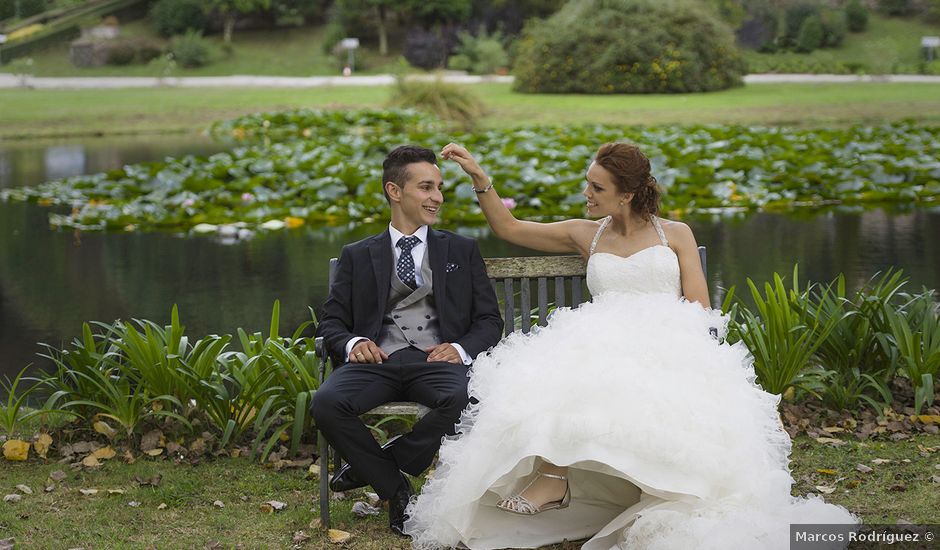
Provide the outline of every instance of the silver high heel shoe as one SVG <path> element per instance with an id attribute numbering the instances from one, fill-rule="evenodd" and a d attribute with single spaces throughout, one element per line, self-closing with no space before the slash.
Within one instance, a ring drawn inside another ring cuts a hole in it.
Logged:
<path id="1" fill-rule="evenodd" d="M 499 501 L 496 506 L 501 509 L 510 512 L 522 515 L 534 515 L 548 510 L 568 508 L 571 500 L 571 494 L 570 487 L 567 476 L 547 473 L 539 471 L 534 479 L 518 494 L 509 498 Z M 543 477 L 566 481 L 566 490 L 562 499 L 545 503 L 541 506 L 536 506 L 520 494 L 540 477 Z"/>

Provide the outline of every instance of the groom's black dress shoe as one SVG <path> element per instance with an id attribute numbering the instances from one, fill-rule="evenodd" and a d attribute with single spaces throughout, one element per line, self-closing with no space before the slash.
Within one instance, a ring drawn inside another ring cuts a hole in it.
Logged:
<path id="1" fill-rule="evenodd" d="M 349 463 L 345 463 L 330 479 L 329 484 L 330 489 L 335 492 L 344 492 L 364 487 L 367 483 L 356 476 L 352 471 Z M 397 440 L 401 435 L 391 439 L 380 448 L 387 451 Z"/>
<path id="2" fill-rule="evenodd" d="M 409 536 L 404 533 L 404 523 L 408 517 L 405 511 L 410 500 L 414 493 L 411 483 L 406 476 L 401 475 L 402 484 L 397 492 L 388 500 L 389 510 L 389 525 L 391 530 L 396 534 L 402 536 Z"/>

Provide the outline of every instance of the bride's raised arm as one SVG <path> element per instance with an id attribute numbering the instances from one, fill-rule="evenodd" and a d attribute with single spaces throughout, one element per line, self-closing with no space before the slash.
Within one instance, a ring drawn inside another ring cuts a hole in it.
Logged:
<path id="1" fill-rule="evenodd" d="M 588 256 L 587 246 L 597 229 L 596 222 L 584 219 L 574 219 L 548 223 L 532 222 L 515 218 L 499 197 L 490 180 L 479 164 L 465 148 L 450 142 L 441 152 L 441 158 L 456 161 L 471 178 L 473 187 L 477 194 L 479 203 L 488 223 L 497 237 L 517 245 L 546 252 L 574 252 Z"/>

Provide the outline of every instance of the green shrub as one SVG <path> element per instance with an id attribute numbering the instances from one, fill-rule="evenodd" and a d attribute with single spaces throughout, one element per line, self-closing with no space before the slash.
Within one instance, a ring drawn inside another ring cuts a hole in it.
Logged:
<path id="1" fill-rule="evenodd" d="M 869 16 L 868 11 L 861 3 L 860 0 L 851 0 L 845 9 L 848 30 L 855 33 L 863 32 L 867 29 Z"/>
<path id="2" fill-rule="evenodd" d="M 25 18 L 42 13 L 48 9 L 47 2 L 46 0 L 18 0 L 20 12 L 19 14 L 21 18 Z M 18 3 L 14 0 L 14 6 Z"/>
<path id="3" fill-rule="evenodd" d="M 485 110 L 482 102 L 469 88 L 447 83 L 439 79 L 428 81 L 410 80 L 399 76 L 388 106 L 395 107 L 412 108 L 432 113 L 442 119 L 456 124 L 459 128 L 467 130 L 473 128 L 480 117 L 484 114 Z"/>
<path id="4" fill-rule="evenodd" d="M 203 31 L 207 21 L 205 8 L 200 0 L 158 0 L 151 9 L 151 17 L 158 32 L 162 35 L 167 37 L 184 33 L 189 30 Z"/>
<path id="5" fill-rule="evenodd" d="M 822 25 L 823 37 L 821 48 L 837 48 L 841 46 L 848 31 L 845 12 L 834 10 L 825 10 L 820 15 L 820 20 Z"/>
<path id="6" fill-rule="evenodd" d="M 448 65 L 451 69 L 464 70 L 474 74 L 491 74 L 502 68 L 506 68 L 509 60 L 502 43 L 502 37 L 500 33 L 488 34 L 482 26 L 476 37 L 468 32 L 462 32 L 458 35 L 459 43 L 456 49 L 456 54 L 450 57 Z"/>
<path id="7" fill-rule="evenodd" d="M 915 8 L 912 0 L 878 0 L 878 9 L 882 12 L 891 16 L 906 16 L 911 14 Z"/>
<path id="8" fill-rule="evenodd" d="M 115 41 L 115 43 L 108 45 L 106 60 L 107 64 L 120 66 L 132 64 L 137 56 L 137 51 L 133 44 L 126 41 Z"/>
<path id="9" fill-rule="evenodd" d="M 800 28 L 796 44 L 796 51 L 804 53 L 809 53 L 820 47 L 823 43 L 824 34 L 822 22 L 816 14 L 805 19 Z"/>
<path id="10" fill-rule="evenodd" d="M 795 48 L 798 42 L 800 31 L 806 19 L 813 16 L 819 16 L 820 8 L 817 4 L 803 3 L 798 3 L 788 6 L 784 13 L 782 31 L 778 39 L 779 44 L 786 48 Z"/>
<path id="11" fill-rule="evenodd" d="M 924 20 L 929 23 L 934 24 L 940 24 L 940 0 L 929 0 L 924 15 Z"/>
<path id="12" fill-rule="evenodd" d="M 14 17 L 15 13 L 15 0 L 0 0 L 0 20 L 3 20 Z"/>
<path id="13" fill-rule="evenodd" d="M 735 45 L 731 31 L 700 4 L 685 0 L 658 2 L 651 0 L 572 0 L 550 19 L 529 23 L 519 40 L 518 53 L 514 66 L 515 90 L 524 92 L 547 93 L 679 93 L 724 89 L 740 84 L 745 65 Z"/>
<path id="14" fill-rule="evenodd" d="M 175 59 L 182 67 L 189 68 L 201 67 L 205 65 L 209 62 L 210 54 L 209 44 L 202 36 L 202 32 L 190 30 L 184 35 L 174 39 L 171 49 Z"/>

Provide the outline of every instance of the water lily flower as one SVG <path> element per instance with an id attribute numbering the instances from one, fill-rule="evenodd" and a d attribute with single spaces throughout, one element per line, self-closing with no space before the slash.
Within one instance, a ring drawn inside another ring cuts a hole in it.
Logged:
<path id="1" fill-rule="evenodd" d="M 273 219 L 274 220 L 269 220 L 260 225 L 261 228 L 267 230 L 279 230 L 284 228 L 286 224 L 283 220 L 279 220 Z"/>
<path id="2" fill-rule="evenodd" d="M 516 201 L 512 198 L 501 198 L 502 202 L 504 206 L 508 209 L 514 209 L 517 205 Z"/>
<path id="3" fill-rule="evenodd" d="M 191 198 L 187 198 L 181 203 L 183 207 L 187 207 L 187 208 L 192 206 L 195 204 L 195 200 Z"/>
<path id="4" fill-rule="evenodd" d="M 249 203 L 253 202 L 256 198 L 250 193 L 246 192 L 241 195 L 241 201 L 245 203 Z"/>

